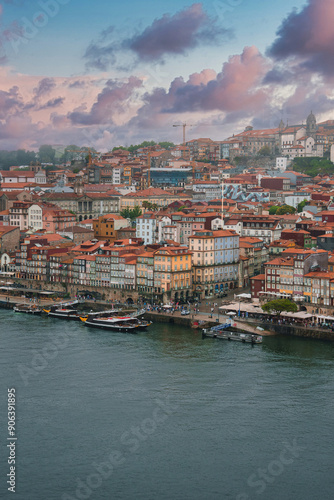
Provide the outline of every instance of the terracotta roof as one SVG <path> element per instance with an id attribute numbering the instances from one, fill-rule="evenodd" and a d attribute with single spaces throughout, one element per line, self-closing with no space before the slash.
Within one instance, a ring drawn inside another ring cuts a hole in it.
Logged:
<path id="1" fill-rule="evenodd" d="M 169 192 L 160 188 L 155 188 L 151 187 L 146 189 L 132 193 L 130 193 L 126 194 L 123 198 L 130 198 L 128 197 L 135 198 L 139 198 L 153 196 L 174 196 Z"/>
<path id="2" fill-rule="evenodd" d="M 267 266 L 274 265 L 279 265 L 290 266 L 294 266 L 294 262 L 293 259 L 287 260 L 289 259 L 284 259 L 283 257 L 279 257 L 265 263 L 265 265 L 269 265 Z M 282 253 L 284 253 L 283 251 Z"/>
<path id="3" fill-rule="evenodd" d="M 323 278 L 334 279 L 334 272 L 322 271 L 313 271 L 315 272 L 310 272 L 304 275 L 304 277 L 316 277 Z"/>
<path id="4" fill-rule="evenodd" d="M 256 276 L 249 278 L 252 280 L 259 280 L 264 281 L 265 279 L 265 274 L 260 274 Z"/>

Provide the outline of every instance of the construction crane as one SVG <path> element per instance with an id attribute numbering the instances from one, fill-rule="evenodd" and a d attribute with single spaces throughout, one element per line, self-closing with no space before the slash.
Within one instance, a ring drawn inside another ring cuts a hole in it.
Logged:
<path id="1" fill-rule="evenodd" d="M 182 126 L 183 128 L 183 146 L 187 145 L 186 144 L 186 138 L 185 133 L 187 125 L 188 126 L 193 126 L 193 125 L 185 123 L 181 124 L 173 124 L 173 127 L 178 127 Z"/>

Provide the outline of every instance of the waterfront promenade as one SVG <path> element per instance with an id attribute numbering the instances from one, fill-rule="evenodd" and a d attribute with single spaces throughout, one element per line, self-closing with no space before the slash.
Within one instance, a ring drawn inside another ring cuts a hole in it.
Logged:
<path id="1" fill-rule="evenodd" d="M 172 323 L 190 328 L 199 329 L 205 328 L 222 323 L 230 322 L 232 327 L 242 331 L 259 334 L 263 336 L 272 336 L 279 335 L 298 336 L 317 339 L 334 341 L 334 333 L 330 327 L 324 324 L 306 325 L 299 323 L 286 321 L 279 324 L 269 317 L 246 317 L 230 316 L 226 313 L 230 309 L 226 301 L 215 302 L 213 298 L 211 301 L 203 301 L 199 304 L 194 304 L 167 309 L 157 306 L 149 304 L 145 304 L 147 311 L 145 315 L 147 319 L 156 323 Z M 90 310 L 99 311 L 108 310 L 121 307 L 126 311 L 132 311 L 138 308 L 142 308 L 144 304 L 135 304 L 131 305 L 127 304 L 113 303 L 109 301 L 81 300 L 80 309 L 85 311 Z M 20 296 L 12 296 L 4 294 L 0 294 L 0 307 L 11 309 L 16 304 L 28 303 L 34 299 L 26 298 L 23 294 Z M 42 297 L 37 302 L 42 308 L 62 302 L 68 302 L 76 298 L 67 299 Z M 189 310 L 190 314 L 186 315 L 182 315 L 182 307 Z M 231 309 L 235 308 L 236 302 L 229 301 Z"/>

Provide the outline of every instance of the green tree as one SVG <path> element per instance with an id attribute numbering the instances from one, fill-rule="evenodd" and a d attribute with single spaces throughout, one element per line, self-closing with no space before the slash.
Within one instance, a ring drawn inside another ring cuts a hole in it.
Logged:
<path id="1" fill-rule="evenodd" d="M 288 299 L 274 299 L 261 306 L 263 311 L 266 312 L 271 313 L 273 312 L 278 315 L 282 312 L 284 311 L 289 312 L 297 312 L 298 308 L 296 304 Z"/>
<path id="2" fill-rule="evenodd" d="M 54 163 L 56 151 L 49 145 L 41 145 L 39 149 L 38 156 L 40 162 L 43 163 Z"/>
<path id="3" fill-rule="evenodd" d="M 155 146 L 156 144 L 156 142 L 152 141 L 144 141 L 140 144 L 128 146 L 127 150 L 132 153 L 142 148 L 147 147 Z"/>
<path id="4" fill-rule="evenodd" d="M 269 215 L 274 215 L 278 212 L 276 211 L 281 207 L 277 206 L 271 206 L 269 209 Z"/>
<path id="5" fill-rule="evenodd" d="M 258 155 L 261 156 L 271 156 L 271 150 L 269 146 L 264 146 L 258 151 Z"/>
<path id="6" fill-rule="evenodd" d="M 16 162 L 18 166 L 23 165 L 28 165 L 32 162 L 36 161 L 36 153 L 32 151 L 28 151 L 22 150 L 21 149 L 16 151 Z"/>
<path id="7" fill-rule="evenodd" d="M 28 165 L 32 162 L 36 161 L 36 153 L 32 151 L 28 151 L 20 149 L 16 151 L 8 151 L 4 150 L 0 151 L 0 169 L 7 170 L 11 167 L 14 166 Z"/>
<path id="8" fill-rule="evenodd" d="M 319 175 L 326 174 L 332 175 L 334 172 L 334 164 L 326 158 L 318 157 L 299 157 L 294 159 L 291 165 L 290 169 L 299 172 L 303 173 L 312 177 Z"/>
<path id="9" fill-rule="evenodd" d="M 146 209 L 147 210 L 153 210 L 153 204 L 150 202 L 146 200 L 145 199 L 142 203 L 142 207 Z"/>
<path id="10" fill-rule="evenodd" d="M 175 144 L 173 142 L 169 142 L 165 141 L 166 142 L 160 142 L 158 143 L 161 147 L 165 149 L 169 149 L 175 147 Z"/>
<path id="11" fill-rule="evenodd" d="M 127 219 L 131 219 L 129 220 L 133 223 L 138 216 L 142 215 L 142 211 L 139 206 L 135 206 L 133 209 L 127 208 L 123 209 L 120 213 L 121 216 Z"/>
<path id="12" fill-rule="evenodd" d="M 296 211 L 297 210 L 293 207 L 288 205 L 284 205 L 280 207 L 279 207 L 276 212 L 276 216 L 277 215 L 294 214 Z"/>
<path id="13" fill-rule="evenodd" d="M 297 212 L 299 213 L 303 211 L 306 204 L 308 203 L 306 199 L 304 199 L 304 200 L 300 202 L 297 206 Z"/>

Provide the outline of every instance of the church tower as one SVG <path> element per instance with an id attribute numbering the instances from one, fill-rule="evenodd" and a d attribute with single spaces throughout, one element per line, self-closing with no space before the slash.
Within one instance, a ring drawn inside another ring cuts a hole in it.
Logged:
<path id="1" fill-rule="evenodd" d="M 74 183 L 74 193 L 79 195 L 83 195 L 84 191 L 84 185 L 83 180 L 81 176 L 77 176 Z"/>
<path id="2" fill-rule="evenodd" d="M 311 112 L 307 118 L 306 124 L 306 128 L 307 136 L 314 137 L 317 130 L 316 119 L 314 115 L 311 110 Z"/>

